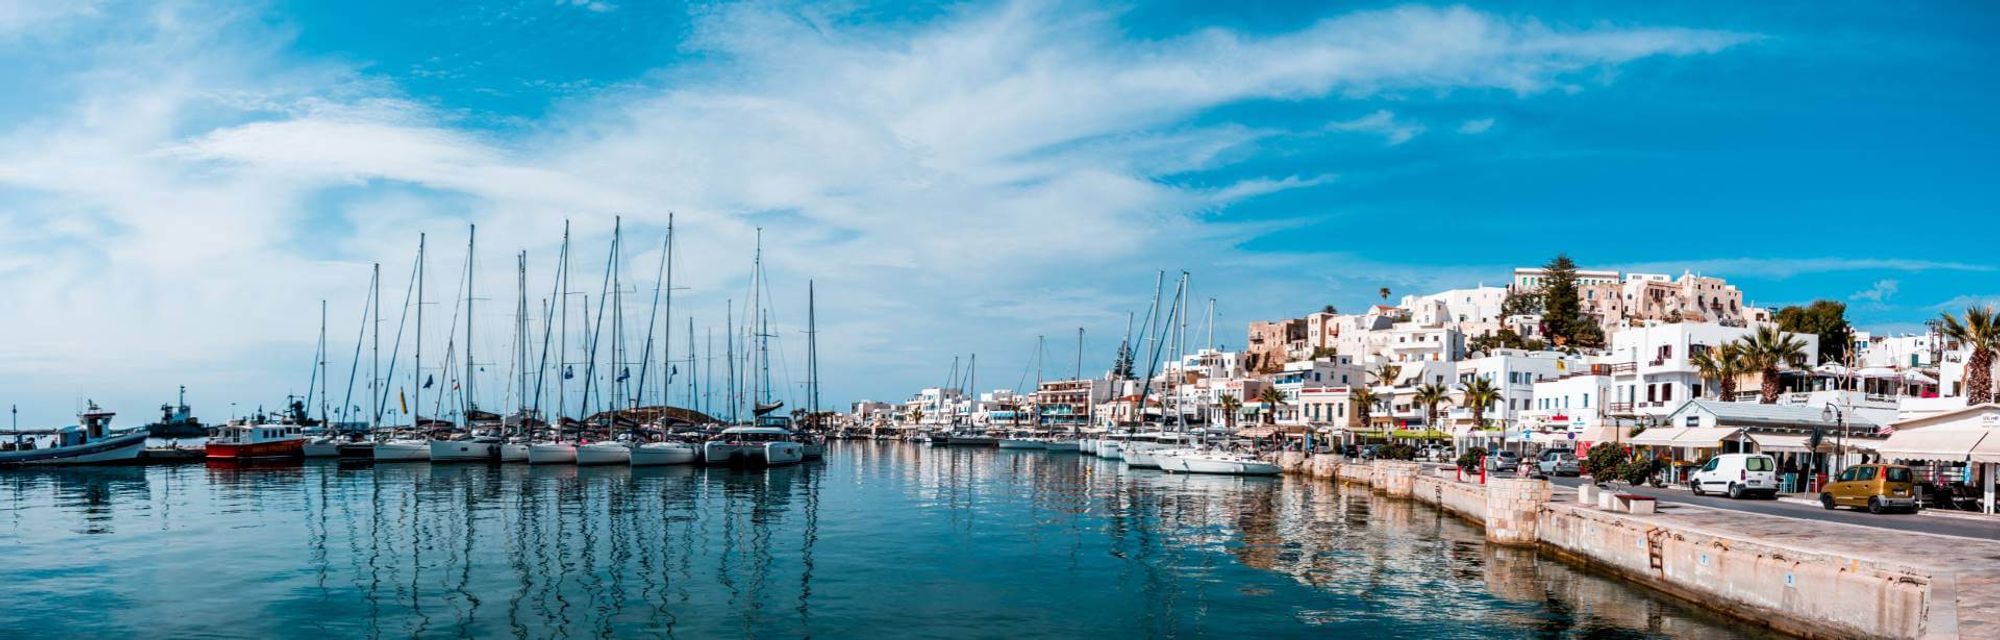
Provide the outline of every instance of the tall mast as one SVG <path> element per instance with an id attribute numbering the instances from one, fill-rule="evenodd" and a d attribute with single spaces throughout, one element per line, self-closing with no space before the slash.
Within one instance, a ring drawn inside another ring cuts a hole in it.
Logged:
<path id="1" fill-rule="evenodd" d="M 1215 317 L 1215 307 L 1216 299 L 1212 297 L 1208 299 L 1207 312 L 1207 327 L 1206 348 L 1211 351 L 1215 349 L 1214 339 Z"/>
<path id="2" fill-rule="evenodd" d="M 517 299 L 515 325 L 515 337 L 513 346 L 514 358 L 512 365 L 516 376 L 514 394 L 516 402 L 514 412 L 518 418 L 524 417 L 528 402 L 527 392 L 528 328 L 528 304 L 526 281 L 526 251 L 517 251 Z M 525 428 L 525 419 L 519 423 Z"/>
<path id="3" fill-rule="evenodd" d="M 722 356 L 730 365 L 730 388 L 728 388 L 728 400 L 730 400 L 730 424 L 736 424 L 736 406 L 740 406 L 742 399 L 736 396 L 736 340 L 736 300 L 728 300 L 724 305 L 724 312 L 722 312 Z"/>
<path id="4" fill-rule="evenodd" d="M 1085 329 L 1079 326 L 1077 334 L 1077 347 L 1075 363 L 1074 378 L 1079 383 L 1083 381 L 1081 377 L 1081 361 L 1083 357 Z M 1085 385 L 1083 403 L 1086 409 L 1084 418 L 1086 423 L 1088 422 L 1092 411 L 1094 410 L 1091 393 L 1094 388 L 1094 383 Z M 1072 425 L 1072 432 L 1076 431 L 1078 427 Z"/>
<path id="5" fill-rule="evenodd" d="M 328 412 L 328 397 L 330 389 L 330 380 L 327 376 L 327 301 L 323 299 L 319 350 L 320 354 L 319 367 L 319 377 L 322 382 L 320 396 L 321 429 L 323 430 L 330 426 Z"/>
<path id="6" fill-rule="evenodd" d="M 761 227 L 757 227 L 755 249 L 753 255 L 753 270 L 751 288 L 751 300 L 749 311 L 753 342 L 753 350 L 751 355 L 753 367 L 761 363 L 767 369 L 760 374 L 768 376 L 767 363 L 762 359 L 764 349 L 763 338 L 766 328 L 762 320 L 761 295 Z M 753 368 L 750 381 L 751 391 L 749 400 L 753 416 L 758 415 L 763 400 L 761 396 L 767 391 L 763 389 L 759 371 Z"/>
<path id="7" fill-rule="evenodd" d="M 661 349 L 663 369 L 661 373 L 661 385 L 662 425 L 665 424 L 665 407 L 670 406 L 671 388 L 674 369 L 671 364 L 671 344 L 673 276 L 674 214 L 669 212 L 667 230 L 665 264 L 665 297 L 664 314 L 666 321 L 662 330 Z"/>
<path id="8" fill-rule="evenodd" d="M 810 426 L 817 427 L 818 387 L 816 345 L 816 319 L 814 285 L 813 281 L 808 280 L 808 326 L 807 330 L 808 340 L 807 360 L 808 370 L 808 409 L 807 418 Z"/>
<path id="9" fill-rule="evenodd" d="M 688 391 L 686 408 L 692 409 L 698 406 L 698 389 L 697 382 L 699 378 L 696 367 L 696 358 L 694 334 L 694 322 L 691 315 L 687 324 L 687 361 L 691 368 L 687 375 L 688 385 Z"/>
<path id="10" fill-rule="evenodd" d="M 380 262 L 373 263 L 371 279 L 372 317 L 370 324 L 372 328 L 371 375 L 369 388 L 373 397 L 372 415 L 370 423 L 371 431 L 380 427 L 381 417 L 385 395 L 381 388 L 379 349 L 380 325 Z"/>
<path id="11" fill-rule="evenodd" d="M 420 416 L 423 373 L 421 362 L 423 291 L 426 235 L 420 232 L 420 241 L 417 264 L 416 327 L 414 360 L 415 364 L 412 406 L 416 408 L 412 413 L 412 427 L 421 430 Z"/>
<path id="12" fill-rule="evenodd" d="M 713 329 L 712 324 L 706 328 L 705 347 L 705 356 L 704 360 L 705 368 L 703 376 L 708 382 L 702 398 L 703 413 L 712 418 L 716 417 L 712 403 L 713 383 Z"/>
<path id="13" fill-rule="evenodd" d="M 475 225 L 469 225 L 466 264 L 465 286 L 466 296 L 466 330 L 464 354 L 465 373 L 462 383 L 462 404 L 461 417 L 466 428 L 470 430 L 471 413 L 475 408 L 473 380 L 474 376 L 473 345 L 473 331 L 474 265 L 476 229 Z"/>
<path id="14" fill-rule="evenodd" d="M 670 215 L 666 237 L 663 241 L 663 251 L 656 277 L 655 295 L 649 309 L 649 314 L 641 363 L 641 371 L 633 396 L 633 407 L 637 407 L 641 397 L 647 390 L 646 382 L 650 371 L 650 364 L 655 335 L 655 329 L 659 326 L 658 319 L 662 294 L 668 295 L 668 319 L 667 326 L 671 327 L 671 297 L 670 262 L 672 239 L 672 223 Z M 663 382 L 661 402 L 663 420 L 665 408 L 668 404 L 667 384 Z M 670 351 L 670 343 L 662 341 L 664 355 Z M 661 377 L 666 380 L 666 373 L 663 369 Z M 663 364 L 671 358 L 663 356 Z"/>

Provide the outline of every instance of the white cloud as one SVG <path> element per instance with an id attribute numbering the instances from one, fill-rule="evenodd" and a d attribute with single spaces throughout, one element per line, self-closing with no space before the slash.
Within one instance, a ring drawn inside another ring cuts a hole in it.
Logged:
<path id="1" fill-rule="evenodd" d="M 1709 53 L 1747 39 L 1739 34 L 1672 29 L 1563 29 L 1461 9 L 1400 8 L 1321 19 L 1294 32 L 1254 36 L 1215 28 L 1149 42 L 1127 38 L 1111 17 L 1033 3 L 966 8 L 925 25 L 857 26 L 842 16 L 734 5 L 697 15 L 690 65 L 657 71 L 647 88 L 624 88 L 561 105 L 548 120 L 503 133 L 469 131 L 362 69 L 290 57 L 284 39 L 252 19 L 180 8 L 97 18 L 131 20 L 132 39 L 62 50 L 95 66 L 66 83 L 79 97 L 0 136 L 0 259 L 16 314 L 0 314 L 0 334 L 36 338 L 0 342 L 0 388 L 38 396 L 22 406 L 49 420 L 85 395 L 148 407 L 184 381 L 209 399 L 270 402 L 303 386 L 321 298 L 332 298 L 335 343 L 350 340 L 370 261 L 384 263 L 385 301 L 396 304 L 417 231 L 431 233 L 434 311 L 447 314 L 466 221 L 480 224 L 486 358 L 505 354 L 515 249 L 529 250 L 532 296 L 544 296 L 562 218 L 575 219 L 575 289 L 594 290 L 613 214 L 626 216 L 630 282 L 650 280 L 660 227 L 671 210 L 682 234 L 676 313 L 718 325 L 727 298 L 740 308 L 753 226 L 762 226 L 781 321 L 794 358 L 804 279 L 818 280 L 831 398 L 890 393 L 925 382 L 957 351 L 986 349 L 985 363 L 1024 359 L 1035 335 L 1110 317 L 1142 302 L 1154 268 L 1196 268 L 1198 281 L 1253 281 L 1234 246 L 1257 228 L 1209 221 L 1206 214 L 1246 198 L 1327 182 L 1311 168 L 1195 186 L 1177 176 L 1226 166 L 1253 153 L 1266 132 L 1238 123 L 1200 123 L 1194 116 L 1245 102 L 1496 88 L 1523 93 L 1568 89 L 1637 57 Z M 1382 110 L 1346 124 L 1400 143 L 1422 130 Z M 1051 328 L 1020 320 L 1045 299 Z M 425 349 L 444 342 L 446 329 L 432 320 Z"/>
<path id="2" fill-rule="evenodd" d="M 1489 117 L 1478 119 L 1468 120 L 1462 123 L 1458 129 L 1459 133 L 1470 135 L 1482 134 L 1491 129 L 1495 122 L 1494 118 Z"/>
<path id="3" fill-rule="evenodd" d="M 1849 300 L 1874 302 L 1879 304 L 1889 302 L 1899 290 L 1899 281 L 1892 279 L 1883 279 L 1877 281 L 1868 289 L 1856 292 L 1849 296 Z"/>
<path id="4" fill-rule="evenodd" d="M 1392 112 L 1385 110 L 1378 110 L 1366 116 L 1352 120 L 1330 123 L 1325 128 L 1330 131 L 1371 133 L 1383 136 L 1389 145 L 1398 145 L 1408 141 L 1425 130 L 1423 124 L 1398 120 Z"/>

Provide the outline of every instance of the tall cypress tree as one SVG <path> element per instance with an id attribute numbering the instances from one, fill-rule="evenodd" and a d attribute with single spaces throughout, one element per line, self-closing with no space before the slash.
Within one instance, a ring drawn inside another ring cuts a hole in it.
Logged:
<path id="1" fill-rule="evenodd" d="M 1538 293 L 1543 311 L 1545 333 L 1571 347 L 1601 347 L 1604 339 L 1602 331 L 1595 321 L 1582 313 L 1575 263 L 1564 254 L 1559 254 L 1544 266 L 1544 280 Z"/>

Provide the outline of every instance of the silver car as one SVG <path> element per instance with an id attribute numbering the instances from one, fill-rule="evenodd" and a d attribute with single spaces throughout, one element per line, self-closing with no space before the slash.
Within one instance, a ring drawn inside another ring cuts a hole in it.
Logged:
<path id="1" fill-rule="evenodd" d="M 1574 477 L 1580 475 L 1580 462 L 1573 450 L 1565 449 L 1557 449 L 1543 452 L 1537 463 L 1537 470 L 1544 476 L 1569 476 Z"/>

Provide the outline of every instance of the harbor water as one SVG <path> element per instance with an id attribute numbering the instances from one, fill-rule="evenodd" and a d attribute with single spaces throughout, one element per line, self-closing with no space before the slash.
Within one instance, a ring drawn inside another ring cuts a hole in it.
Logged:
<path id="1" fill-rule="evenodd" d="M 1734 638 L 1756 633 L 1687 604 L 1520 549 L 1486 545 L 1478 528 L 1423 505 L 1297 478 L 1170 476 L 1076 454 L 837 441 L 823 463 L 765 470 L 446 464 L 344 465 L 314 461 L 267 467 L 186 465 L 0 471 L 0 637 L 322 637 L 677 637 L 956 638 L 1097 637 Z"/>

